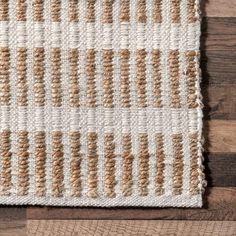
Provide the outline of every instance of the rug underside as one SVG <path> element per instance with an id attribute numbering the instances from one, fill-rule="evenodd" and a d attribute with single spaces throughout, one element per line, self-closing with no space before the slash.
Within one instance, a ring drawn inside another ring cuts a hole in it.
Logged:
<path id="1" fill-rule="evenodd" d="M 199 49 L 200 21 L 198 0 L 25 0 L 6 0 L 0 2 L 0 204 L 30 204 L 72 206 L 109 206 L 202 207 L 202 195 L 205 184 L 202 163 L 202 108 L 200 90 Z"/>

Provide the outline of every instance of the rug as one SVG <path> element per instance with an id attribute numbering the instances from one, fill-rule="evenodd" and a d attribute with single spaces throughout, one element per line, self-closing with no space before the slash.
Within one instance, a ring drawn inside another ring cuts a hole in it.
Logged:
<path id="1" fill-rule="evenodd" d="M 200 91 L 199 49 L 200 21 L 198 0 L 32 0 L 0 0 L 0 204 L 26 204 L 72 206 L 110 206 L 198 207 L 202 206 L 202 195 L 205 184 L 202 163 L 202 107 Z"/>

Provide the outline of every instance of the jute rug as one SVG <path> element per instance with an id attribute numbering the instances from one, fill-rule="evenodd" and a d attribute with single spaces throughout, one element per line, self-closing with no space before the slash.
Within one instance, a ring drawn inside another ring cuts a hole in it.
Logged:
<path id="1" fill-rule="evenodd" d="M 0 0 L 0 172 L 0 204 L 29 204 L 73 206 L 155 206 L 198 207 L 202 205 L 202 194 L 205 184 L 202 168 L 202 150 L 201 143 L 202 117 L 200 89 L 199 50 L 200 21 L 198 0 L 47 0 Z"/>

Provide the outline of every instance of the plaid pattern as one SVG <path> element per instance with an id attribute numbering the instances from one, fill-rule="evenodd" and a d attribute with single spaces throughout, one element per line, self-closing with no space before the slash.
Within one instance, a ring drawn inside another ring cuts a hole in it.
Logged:
<path id="1" fill-rule="evenodd" d="M 29 204 L 87 206 L 159 206 L 196 207 L 202 205 L 202 194 L 205 184 L 202 165 L 201 131 L 202 127 L 202 109 L 200 92 L 199 49 L 200 21 L 198 0 L 10 0 L 0 0 L 0 7 L 0 204 Z"/>

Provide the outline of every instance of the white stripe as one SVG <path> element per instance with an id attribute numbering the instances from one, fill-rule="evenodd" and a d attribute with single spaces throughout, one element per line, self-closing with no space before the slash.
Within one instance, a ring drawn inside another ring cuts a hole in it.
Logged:
<path id="1" fill-rule="evenodd" d="M 187 31 L 188 29 L 187 34 L 188 39 L 187 42 L 187 50 L 199 50 L 200 45 L 200 41 L 199 39 L 200 37 L 199 22 L 195 22 L 197 23 L 189 24 L 187 26 Z"/>
<path id="2" fill-rule="evenodd" d="M 175 24 L 172 23 L 171 25 L 170 32 L 170 49 L 174 50 L 177 49 L 178 51 L 179 47 L 179 43 L 182 36 L 181 34 L 180 36 L 180 31 L 181 29 L 180 24 L 177 23 Z"/>
<path id="3" fill-rule="evenodd" d="M 55 131 L 61 131 L 62 127 L 62 108 L 60 107 L 52 107 L 52 130 Z"/>
<path id="4" fill-rule="evenodd" d="M 112 109 L 104 109 L 104 126 L 105 124 L 104 131 L 106 133 L 113 133 L 113 116 L 114 110 Z"/>
<path id="5" fill-rule="evenodd" d="M 137 23 L 137 33 L 136 31 L 137 35 L 137 49 L 145 49 L 145 36 L 146 38 L 145 29 L 146 24 L 144 23 Z"/>
<path id="6" fill-rule="evenodd" d="M 79 42 L 79 36 L 78 23 L 76 22 L 70 22 L 69 25 L 69 44 L 68 46 L 72 49 L 77 49 Z"/>
<path id="7" fill-rule="evenodd" d="M 123 109 L 122 114 L 121 112 L 122 120 L 122 133 L 125 134 L 129 134 L 131 131 L 131 121 L 130 110 L 128 107 L 127 109 Z"/>
<path id="8" fill-rule="evenodd" d="M 87 22 L 86 25 L 87 32 L 86 33 L 86 37 L 87 49 L 94 49 L 95 47 L 95 23 L 91 22 Z"/>
<path id="9" fill-rule="evenodd" d="M 12 181 L 13 187 L 12 185 L 11 193 L 17 193 L 18 191 L 18 158 L 17 154 L 18 150 L 17 139 L 17 134 L 12 131 L 12 124 L 14 124 L 14 129 L 17 131 L 17 97 L 17 93 L 13 91 L 17 91 L 16 80 L 17 79 L 10 79 L 11 102 L 10 107 L 10 114 L 9 114 L 7 123 L 11 125 L 11 151 L 13 155 L 12 156 L 11 160 L 12 168 L 11 167 L 12 173 Z M 9 40 L 9 47 L 11 44 L 10 51 L 10 64 L 11 68 L 15 68 L 10 70 L 10 78 L 17 78 L 17 70 L 16 72 L 17 64 L 17 41 L 16 37 L 10 37 L 11 35 L 15 35 L 16 31 L 17 22 L 15 17 L 16 13 L 15 0 L 10 0 L 9 3 Z"/>
<path id="10" fill-rule="evenodd" d="M 123 196 L 112 198 L 108 198 L 104 196 L 101 196 L 95 199 L 92 199 L 85 196 L 81 197 L 59 198 L 52 198 L 54 197 L 46 198 L 38 197 L 30 195 L 26 196 L 1 196 L 0 200 L 0 204 L 15 204 L 22 205 L 29 204 L 34 205 L 71 206 L 82 206 L 89 207 L 93 206 L 98 207 L 132 206 L 143 207 L 202 207 L 202 195 L 189 196 L 185 194 L 181 195 L 167 195 L 157 196 L 153 194 L 146 197 L 141 197 L 137 195 L 133 195 L 129 197 L 121 197 Z"/>
<path id="11" fill-rule="evenodd" d="M 169 69 L 168 60 L 169 54 L 168 50 L 170 46 L 169 35 L 169 30 L 171 26 L 171 15 L 170 8 L 171 10 L 171 5 L 170 1 L 166 1 L 164 7 L 162 10 L 163 18 L 163 22 L 161 25 L 161 36 L 162 34 L 161 42 L 161 46 L 160 46 L 163 51 L 161 51 L 160 61 L 161 65 L 161 77 L 162 75 L 161 91 L 166 91 L 162 95 L 162 99 L 164 107 L 163 114 L 163 121 L 162 125 L 163 129 L 164 151 L 165 157 L 165 162 L 164 160 L 165 165 L 164 176 L 165 174 L 164 185 L 165 192 L 168 196 L 172 194 L 172 167 L 170 164 L 173 160 L 173 152 L 171 134 L 172 134 L 171 121 L 171 111 L 170 106 L 171 102 L 170 95 L 171 90 L 170 88 L 169 73 Z"/>
<path id="12" fill-rule="evenodd" d="M 57 48 L 61 46 L 61 22 L 51 22 L 51 45 L 53 48 Z"/>
<path id="13" fill-rule="evenodd" d="M 181 131 L 181 120 L 180 113 L 181 109 L 177 110 L 173 110 L 173 108 L 171 113 L 172 123 L 172 132 L 176 134 L 180 133 Z"/>
<path id="14" fill-rule="evenodd" d="M 35 131 L 43 131 L 45 130 L 44 119 L 44 107 L 35 107 Z"/>
<path id="15" fill-rule="evenodd" d="M 23 21 L 19 22 L 18 20 L 17 25 L 17 39 L 18 47 L 26 47 L 27 37 L 26 24 L 27 23 Z"/>
<path id="16" fill-rule="evenodd" d="M 8 106 L 2 106 L 0 107 L 1 109 L 1 116 L 0 114 L 1 121 L 0 126 L 1 124 L 1 131 L 3 131 L 10 128 L 9 118 L 10 116 L 10 107 Z"/>
<path id="17" fill-rule="evenodd" d="M 44 46 L 44 34 L 45 26 L 43 22 L 34 22 L 34 47 L 39 47 L 39 48 Z"/>
<path id="18" fill-rule="evenodd" d="M 80 122 L 80 110 L 78 108 L 74 108 L 72 107 L 70 111 L 70 130 L 73 131 L 80 131 L 80 125 L 78 124 L 80 124 L 79 120 Z"/>
<path id="19" fill-rule="evenodd" d="M 96 128 L 95 125 L 96 121 L 95 116 L 96 110 L 92 109 L 89 109 L 87 115 L 87 124 L 88 132 L 96 132 Z"/>
<path id="20" fill-rule="evenodd" d="M 84 111 L 80 110 L 80 116 L 79 123 L 81 135 L 80 144 L 81 142 L 81 148 L 80 148 L 82 156 L 81 169 L 81 177 L 82 191 L 82 195 L 86 196 L 88 191 L 87 178 L 88 162 L 87 157 L 86 159 L 88 153 L 87 150 L 87 120 L 86 99 L 86 86 L 87 80 L 85 68 L 86 68 L 86 39 L 86 9 L 87 1 L 81 1 L 79 8 L 79 18 L 78 26 L 79 30 L 80 38 L 78 46 L 79 52 L 79 63 L 78 67 L 79 77 L 79 87 L 80 95 L 79 93 L 80 102 L 80 106 L 84 108 Z"/>
<path id="21" fill-rule="evenodd" d="M 199 117 L 198 117 L 199 115 L 197 110 L 198 109 L 194 110 L 189 109 L 188 113 L 189 117 L 189 131 L 190 133 L 194 133 L 199 131 L 198 122 Z"/>
<path id="22" fill-rule="evenodd" d="M 121 22 L 120 31 L 120 49 L 128 49 L 129 47 L 129 37 L 130 23 L 128 22 Z"/>
<path id="23" fill-rule="evenodd" d="M 156 23 L 154 24 L 153 25 L 153 49 L 160 49 L 161 41 L 161 25 L 160 23 Z"/>
<path id="24" fill-rule="evenodd" d="M 107 24 L 103 24 L 103 49 L 112 49 L 113 31 L 113 28 L 112 30 L 113 24 L 105 23 Z"/>
<path id="25" fill-rule="evenodd" d="M 28 111 L 28 107 L 18 106 L 18 129 L 21 130 L 27 130 L 28 124 L 27 119 Z"/>
<path id="26" fill-rule="evenodd" d="M 8 43 L 9 31 L 8 21 L 0 21 L 0 47 L 8 47 Z"/>

